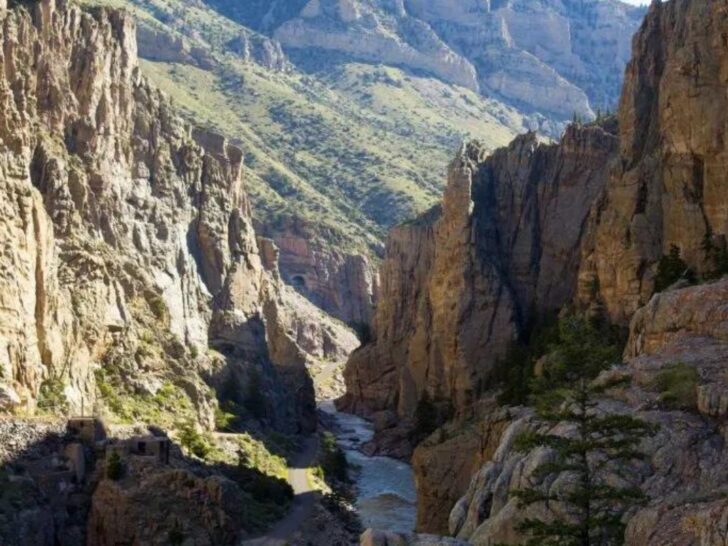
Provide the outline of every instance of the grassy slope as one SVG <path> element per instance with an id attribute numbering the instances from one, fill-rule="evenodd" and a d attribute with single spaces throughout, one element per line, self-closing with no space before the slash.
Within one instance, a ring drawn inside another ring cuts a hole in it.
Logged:
<path id="1" fill-rule="evenodd" d="M 143 24 L 194 37 L 189 42 L 211 47 L 217 65 L 210 72 L 188 65 L 142 61 L 143 72 L 158 86 L 170 95 L 193 123 L 210 126 L 239 142 L 246 152 L 249 187 L 257 217 L 274 229 L 293 214 L 309 219 L 324 242 L 359 252 L 378 245 L 388 227 L 423 211 L 439 199 L 445 179 L 445 169 L 455 149 L 463 139 L 477 138 L 494 148 L 508 142 L 523 126 L 518 113 L 469 91 L 425 77 L 413 77 L 395 68 L 354 63 L 341 64 L 335 69 L 313 75 L 299 72 L 277 73 L 244 61 L 224 49 L 224 43 L 240 34 L 241 27 L 194 0 L 92 0 L 129 8 Z"/>

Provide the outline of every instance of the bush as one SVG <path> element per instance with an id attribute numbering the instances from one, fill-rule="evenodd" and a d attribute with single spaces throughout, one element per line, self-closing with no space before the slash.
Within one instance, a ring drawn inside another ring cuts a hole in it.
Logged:
<path id="1" fill-rule="evenodd" d="M 237 418 L 235 414 L 228 411 L 218 406 L 215 410 L 215 427 L 217 431 L 231 431 L 235 422 Z"/>
<path id="2" fill-rule="evenodd" d="M 668 408 L 673 409 L 695 409 L 697 406 L 697 391 L 699 376 L 696 369 L 683 363 L 677 363 L 669 367 L 660 371 L 657 376 L 655 381 L 655 385 L 660 394 L 660 402 Z"/>
<path id="3" fill-rule="evenodd" d="M 150 309 L 153 314 L 160 322 L 168 322 L 169 312 L 167 306 L 161 295 L 150 291 L 148 291 L 145 296 Z"/>
<path id="4" fill-rule="evenodd" d="M 683 279 L 691 284 L 695 284 L 695 274 L 688 266 L 681 257 L 681 252 L 679 247 L 672 245 L 669 254 L 662 257 L 658 264 L 658 268 L 655 280 L 655 293 L 662 292 L 680 280 Z"/>
<path id="5" fill-rule="evenodd" d="M 65 414 L 69 413 L 69 405 L 64 390 L 64 382 L 59 378 L 51 378 L 44 381 L 41 385 L 37 403 L 38 409 L 46 413 Z"/>
<path id="6" fill-rule="evenodd" d="M 122 477 L 123 473 L 123 464 L 120 455 L 114 451 L 109 456 L 107 463 L 106 474 L 107 478 L 114 481 L 118 481 Z"/>
<path id="7" fill-rule="evenodd" d="M 183 448 L 194 455 L 202 459 L 207 459 L 214 450 L 214 446 L 209 438 L 199 433 L 191 423 L 185 423 L 180 429 L 179 440 Z"/>
<path id="8" fill-rule="evenodd" d="M 609 324 L 572 315 L 568 315 L 557 320 L 546 320 L 531 333 L 527 344 L 514 344 L 509 350 L 504 358 L 497 363 L 493 373 L 493 379 L 501 388 L 499 403 L 506 405 L 521 405 L 528 404 L 534 394 L 555 390 L 568 385 L 572 376 L 576 373 L 582 373 L 591 378 L 595 377 L 603 370 L 619 361 L 623 342 L 622 333 Z M 544 368 L 536 372 L 536 365 L 543 358 Z"/>

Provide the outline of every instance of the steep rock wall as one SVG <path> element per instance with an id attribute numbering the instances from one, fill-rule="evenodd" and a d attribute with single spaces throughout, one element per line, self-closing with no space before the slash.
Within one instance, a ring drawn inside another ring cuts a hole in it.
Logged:
<path id="1" fill-rule="evenodd" d="M 212 393 L 201 377 L 218 386 L 226 376 L 234 376 L 241 391 L 254 368 L 262 375 L 272 424 L 288 430 L 310 429 L 314 424 L 313 391 L 304 367 L 309 354 L 297 344 L 306 336 L 309 343 L 337 353 L 341 327 L 317 317 L 304 337 L 290 326 L 310 319 L 310 313 L 287 313 L 290 301 L 275 271 L 267 270 L 262 263 L 241 175 L 243 153 L 217 134 L 189 129 L 171 109 L 168 100 L 146 82 L 138 69 L 134 21 L 121 12 L 101 8 L 85 12 L 62 1 L 46 0 L 30 6 L 0 11 L 0 246 L 0 382 L 7 404 L 33 410 L 43 384 L 51 380 L 62 383 L 70 412 L 87 411 L 98 403 L 97 373 L 114 373 L 133 389 L 154 394 L 164 381 L 177 382 L 197 405 L 204 425 L 212 422 Z M 222 360 L 208 356 L 208 342 L 223 353 Z M 224 348 L 214 343 L 221 338 L 228 338 Z M 299 393 L 299 400 L 286 394 L 290 389 Z"/>
<path id="2" fill-rule="evenodd" d="M 630 337 L 624 357 L 627 364 L 617 372 L 632 378 L 632 385 L 602 403 L 611 411 L 625 411 L 661 425 L 659 434 L 644 444 L 651 464 L 642 470 L 642 487 L 653 501 L 630 520 L 626 544 L 666 544 L 719 543 L 726 531 L 725 506 L 721 491 L 726 488 L 725 451 L 725 421 L 728 387 L 725 381 L 725 281 L 688 288 L 677 286 L 653 297 L 659 259 L 675 244 L 688 265 L 700 278 L 715 268 L 705 247 L 725 248 L 725 115 L 725 35 L 728 28 L 728 3 L 676 0 L 666 3 L 653 3 L 646 21 L 634 41 L 634 57 L 629 66 L 619 114 L 619 143 L 604 191 L 597 194 L 582 238 L 583 248 L 575 263 L 579 270 L 576 302 L 595 311 L 605 312 L 614 322 L 630 326 Z M 477 545 L 521 541 L 516 525 L 522 516 L 549 516 L 540 505 L 525 513 L 508 493 L 538 479 L 530 471 L 542 462 L 543 453 L 518 454 L 511 444 L 519 432 L 534 424 L 527 414 L 513 421 L 502 437 L 495 453 L 473 477 L 467 494 L 457 503 L 450 516 L 450 532 Z M 655 386 L 657 374 L 679 362 L 696 370 L 695 405 L 692 411 L 676 410 L 661 403 Z M 421 522 L 435 521 L 445 502 L 428 506 Z M 419 473 L 418 486 L 428 474 L 442 472 L 438 464 Z M 437 491 L 437 483 L 427 481 L 424 491 Z M 421 456 L 438 449 L 423 444 Z M 579 223 L 565 216 L 568 227 Z"/>
<path id="3" fill-rule="evenodd" d="M 605 198 L 595 209 L 593 245 L 586 251 L 581 274 L 587 284 L 599 284 L 598 296 L 613 320 L 626 324 L 634 312 L 648 301 L 654 290 L 654 278 L 659 260 L 674 245 L 680 249 L 683 258 L 697 273 L 704 273 L 711 265 L 703 248 L 707 237 L 718 247 L 724 247 L 728 223 L 725 171 L 728 159 L 728 148 L 725 141 L 728 100 L 724 92 L 728 62 L 722 38 L 728 27 L 727 2 L 674 1 L 652 4 L 648 17 L 634 40 L 634 56 L 627 69 L 620 110 L 620 164 L 611 178 Z"/>
<path id="4" fill-rule="evenodd" d="M 629 515 L 625 545 L 646 545 L 718 544 L 728 529 L 724 492 L 728 484 L 725 441 L 728 389 L 725 373 L 725 356 L 728 350 L 726 324 L 728 282 L 723 281 L 659 294 L 633 317 L 623 366 L 605 373 L 604 377 L 615 373 L 630 379 L 626 387 L 610 392 L 610 398 L 600 401 L 601 408 L 614 413 L 626 412 L 659 426 L 657 434 L 643 442 L 641 448 L 648 457 L 645 463 L 635 463 L 631 469 L 640 479 L 641 487 L 650 500 L 646 506 Z M 551 511 L 540 504 L 522 510 L 510 491 L 531 486 L 542 479 L 532 473 L 548 456 L 547 450 L 537 450 L 527 453 L 518 452 L 512 445 L 519 432 L 536 426 L 531 415 L 513 415 L 513 421 L 502 433 L 495 452 L 473 477 L 466 494 L 457 502 L 450 515 L 450 532 L 477 546 L 503 542 L 516 543 L 524 538 L 517 530 L 518 522 L 527 517 L 548 518 Z M 696 370 L 695 407 L 674 408 L 663 403 L 656 387 L 657 375 L 679 362 Z"/>
<path id="5" fill-rule="evenodd" d="M 464 417 L 480 392 L 487 388 L 491 370 L 513 340 L 523 333 L 533 319 L 559 309 L 572 298 L 576 290 L 580 250 L 591 205 L 606 185 L 609 162 L 616 152 L 617 140 L 610 126 L 571 127 L 559 145 L 539 144 L 534 134 L 525 135 L 486 159 L 483 150 L 473 143 L 463 149 L 451 166 L 442 205 L 412 223 L 395 228 L 390 235 L 381 272 L 373 341 L 352 355 L 346 370 L 347 395 L 339 405 L 366 415 L 394 409 L 401 418 L 412 419 L 419 400 L 426 394 L 445 412 Z"/>

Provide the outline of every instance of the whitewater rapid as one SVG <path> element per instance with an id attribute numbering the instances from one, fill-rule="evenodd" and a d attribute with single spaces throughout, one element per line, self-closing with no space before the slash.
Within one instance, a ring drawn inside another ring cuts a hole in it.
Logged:
<path id="1" fill-rule="evenodd" d="M 372 528 L 402 532 L 414 531 L 416 518 L 416 494 L 413 473 L 410 465 L 398 460 L 382 456 L 369 457 L 363 454 L 359 449 L 362 444 L 370 440 L 374 434 L 372 424 L 354 415 L 338 412 L 331 401 L 324 401 L 319 404 L 320 409 L 333 417 L 335 421 L 337 442 L 344 452 L 350 465 L 357 492 L 356 509 L 365 528 Z"/>

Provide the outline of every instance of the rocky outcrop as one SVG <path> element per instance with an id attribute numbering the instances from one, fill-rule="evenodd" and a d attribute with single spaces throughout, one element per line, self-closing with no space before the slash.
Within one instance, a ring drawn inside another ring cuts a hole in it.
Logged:
<path id="1" fill-rule="evenodd" d="M 146 25 L 139 25 L 137 32 L 137 39 L 139 55 L 143 58 L 155 61 L 188 64 L 204 69 L 210 69 L 214 62 L 210 52 L 200 46 L 192 46 L 183 36 L 175 36 L 163 29 L 159 29 Z"/>
<path id="2" fill-rule="evenodd" d="M 447 534 L 449 513 L 441 507 L 453 507 L 467 490 L 473 475 L 478 472 L 482 465 L 493 458 L 500 444 L 503 433 L 515 417 L 516 413 L 497 407 L 492 400 L 482 406 L 478 413 L 483 417 L 469 424 L 451 423 L 438 430 L 429 438 L 418 445 L 413 454 L 412 463 L 417 489 L 417 530 Z"/>
<path id="3" fill-rule="evenodd" d="M 600 288 L 597 296 L 613 320 L 626 324 L 637 309 L 646 303 L 652 295 L 658 261 L 674 246 L 678 247 L 684 260 L 698 273 L 704 273 L 713 266 L 706 252 L 706 240 L 716 248 L 724 248 L 727 225 L 724 174 L 728 149 L 725 144 L 726 98 L 719 90 L 724 83 L 727 57 L 718 45 L 727 27 L 724 14 L 727 5 L 723 1 L 709 3 L 684 0 L 677 0 L 666 3 L 653 3 L 649 15 L 634 41 L 634 57 L 628 66 L 620 109 L 620 165 L 611 178 L 606 195 L 594 211 L 595 233 L 591 247 L 586 250 L 581 276 Z"/>
<path id="4" fill-rule="evenodd" d="M 246 503 L 251 501 L 233 482 L 218 476 L 201 478 L 186 470 L 149 468 L 138 465 L 127 469 L 128 476 L 122 481 L 102 480 L 94 491 L 89 518 L 86 542 L 87 546 L 109 546 L 121 543 L 138 544 L 168 544 L 180 541 L 209 546 L 227 544 L 236 544 L 244 534 L 239 523 L 244 520 Z"/>
<path id="5" fill-rule="evenodd" d="M 202 377 L 219 387 L 220 377 L 236 376 L 242 392 L 252 376 L 262 376 L 262 392 L 271 395 L 272 425 L 292 431 L 314 427 L 313 392 L 305 367 L 311 353 L 340 356 L 354 340 L 342 327 L 308 312 L 286 313 L 289 301 L 276 273 L 263 267 L 242 178 L 242 151 L 217 134 L 189 128 L 171 109 L 168 100 L 146 82 L 138 69 L 135 27 L 131 18 L 116 10 L 98 9 L 87 13 L 62 1 L 44 0 L 29 8 L 17 7 L 0 14 L 0 196 L 0 377 L 4 405 L 19 405 L 32 411 L 44 384 L 61 385 L 56 397 L 65 399 L 73 413 L 98 403 L 97 375 L 112 375 L 133 391 L 154 395 L 165 381 L 178 385 L 197 407 L 201 423 L 211 426 L 214 396 Z M 208 344 L 224 353 L 222 360 L 209 357 Z"/>
<path id="6" fill-rule="evenodd" d="M 291 218 L 273 228 L 264 225 L 260 226 L 259 231 L 273 238 L 278 251 L 278 264 L 282 280 L 326 313 L 352 326 L 359 327 L 371 324 L 378 278 L 374 267 L 365 255 L 342 252 L 329 245 L 323 245 L 318 241 L 312 225 L 300 218 Z"/>
<path id="7" fill-rule="evenodd" d="M 599 108 L 604 109 L 616 104 L 622 80 L 622 70 L 629 57 L 629 40 L 645 11 L 615 1 L 563 2 L 552 0 L 512 0 L 508 2 L 486 2 L 443 0 L 365 1 L 357 0 L 314 0 L 283 4 L 274 0 L 261 1 L 247 11 L 226 0 L 212 0 L 213 4 L 226 14 L 273 36 L 288 50 L 309 52 L 319 64 L 343 58 L 401 66 L 416 72 L 426 72 L 448 83 L 479 90 L 489 96 L 496 96 L 528 113 L 539 112 L 560 121 L 570 118 L 574 112 L 589 116 Z"/>
<path id="8" fill-rule="evenodd" d="M 240 56 L 244 61 L 253 62 L 274 71 L 285 71 L 290 69 L 290 64 L 279 42 L 253 32 L 243 31 L 236 37 L 226 43 L 226 49 Z"/>
<path id="9" fill-rule="evenodd" d="M 674 245 L 702 283 L 725 272 L 719 258 L 725 252 L 724 145 L 724 85 L 727 2 L 676 1 L 653 4 L 635 41 L 619 114 L 619 128 L 571 128 L 558 146 L 538 146 L 523 137 L 484 161 L 470 147 L 454 162 L 441 213 L 416 227 L 416 241 L 426 241 L 425 249 L 408 254 L 390 245 L 395 263 L 383 267 L 381 303 L 376 315 L 374 343 L 354 353 L 347 371 L 348 407 L 377 417 L 377 412 L 396 407 L 402 416 L 413 415 L 412 392 L 427 392 L 441 409 L 453 404 L 455 420 L 423 442 L 415 455 L 418 491 L 423 492 L 419 530 L 443 531 L 439 514 L 458 489 L 440 485 L 463 483 L 459 469 L 483 447 L 467 435 L 453 439 L 446 433 L 472 408 L 471 422 L 488 423 L 493 412 L 479 413 L 474 402 L 488 385 L 487 371 L 506 340 L 528 330 L 529 318 L 572 305 L 631 327 L 623 364 L 603 374 L 598 381 L 614 377 L 630 379 L 628 386 L 610 391 L 598 404 L 604 411 L 634 415 L 659 426 L 657 434 L 641 445 L 649 461 L 629 468 L 651 503 L 630 513 L 626 544 L 721 544 L 726 536 L 725 492 L 728 487 L 725 432 L 728 385 L 726 381 L 726 280 L 690 287 L 683 281 L 654 296 L 658 262 Z M 510 492 L 539 484 L 557 492 L 570 476 L 545 478 L 534 471 L 552 456 L 547 448 L 519 453 L 513 443 L 522 431 L 545 426 L 525 410 L 512 413 L 488 441 L 488 455 L 450 514 L 449 532 L 476 545 L 522 542 L 517 522 L 529 517 L 548 519 L 557 508 L 537 504 L 523 509 Z M 664 381 L 679 369 L 685 399 L 675 404 Z M 405 281 L 389 281 L 388 270 L 414 280 L 416 287 L 404 291 Z M 397 337 L 390 337 L 388 323 L 403 329 Z M 427 353 L 423 366 L 415 355 Z M 553 430 L 570 434 L 563 424 Z M 431 386 L 424 378 L 437 377 Z M 426 263 L 429 273 L 417 269 Z"/>
<path id="10" fill-rule="evenodd" d="M 724 319 L 728 281 L 721 281 L 714 284 L 672 291 L 656 296 L 648 305 L 638 311 L 632 321 L 629 341 L 625 354 L 626 364 L 615 372 L 632 379 L 628 387 L 613 393 L 600 403 L 611 412 L 626 412 L 659 425 L 655 438 L 646 438 L 641 448 L 649 457 L 647 466 L 638 465 L 631 470 L 641 477 L 641 486 L 651 501 L 632 515 L 626 535 L 626 545 L 721 544 L 715 537 L 723 537 L 728 529 L 725 513 L 725 492 L 728 487 L 728 469 L 725 464 L 725 414 L 719 411 L 720 405 L 701 403 L 699 394 L 709 388 L 717 400 L 728 396 L 728 385 L 725 381 L 726 323 Z M 518 433 L 535 425 L 530 417 L 525 415 L 513 421 L 503 434 L 496 452 L 474 477 L 466 494 L 455 506 L 450 516 L 450 532 L 477 545 L 517 541 L 522 538 L 516 529 L 517 522 L 528 516 L 548 517 L 548 510 L 539 505 L 522 510 L 508 492 L 540 483 L 532 473 L 548 454 L 543 449 L 525 454 L 514 451 L 512 444 Z M 656 380 L 660 373 L 678 363 L 695 370 L 695 407 L 679 409 L 663 404 Z"/>
<path id="11" fill-rule="evenodd" d="M 392 65 L 404 65 L 414 69 L 431 73 L 446 81 L 475 90 L 478 86 L 475 69 L 469 61 L 458 55 L 434 33 L 430 27 L 421 21 L 406 16 L 402 2 L 396 2 L 388 9 L 383 9 L 375 4 L 374 8 L 362 2 L 349 0 L 313 0 L 305 6 L 298 17 L 287 21 L 275 30 L 274 37 L 287 48 L 302 49 L 320 49 L 341 53 L 372 62 L 381 62 Z"/>
<path id="12" fill-rule="evenodd" d="M 609 161 L 616 151 L 617 141 L 609 126 L 571 127 L 559 145 L 539 144 L 534 134 L 525 135 L 486 159 L 484 151 L 474 143 L 464 148 L 450 167 L 449 179 L 442 205 L 414 222 L 395 228 L 389 236 L 386 257 L 380 271 L 381 282 L 372 342 L 353 354 L 346 369 L 347 395 L 339 405 L 365 415 L 394 409 L 403 420 L 412 418 L 419 401 L 426 393 L 443 412 L 464 416 L 488 383 L 489 373 L 514 339 L 524 332 L 535 318 L 554 312 L 571 300 L 576 290 L 580 249 L 591 204 L 606 184 Z"/>

